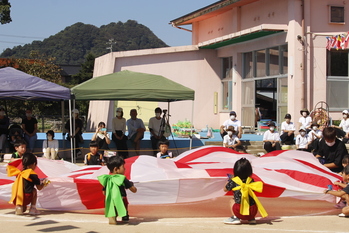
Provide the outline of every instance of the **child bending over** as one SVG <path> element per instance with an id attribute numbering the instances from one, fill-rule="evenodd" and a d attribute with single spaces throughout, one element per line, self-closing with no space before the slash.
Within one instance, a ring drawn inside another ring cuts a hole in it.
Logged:
<path id="1" fill-rule="evenodd" d="M 348 203 L 349 199 L 349 186 L 347 186 L 342 189 L 344 190 L 333 191 L 335 190 L 324 190 L 325 195 L 326 194 L 330 194 L 343 199 Z M 343 182 L 348 183 L 349 181 L 349 166 L 346 166 L 343 171 L 342 178 L 343 176 Z M 345 206 L 347 207 L 342 208 L 342 213 L 338 215 L 340 216 L 338 217 L 345 217 L 349 216 L 349 206 Z"/>
<path id="2" fill-rule="evenodd" d="M 16 205 L 15 214 L 19 215 L 23 215 L 27 208 L 27 205 L 31 204 L 29 212 L 30 215 L 38 215 L 40 212 L 36 209 L 37 195 L 37 191 L 34 186 L 39 190 L 45 187 L 49 182 L 49 181 L 45 179 L 42 182 L 38 177 L 38 176 L 34 171 L 37 165 L 37 160 L 36 156 L 31 153 L 25 153 L 22 157 L 23 172 L 15 167 L 8 164 L 7 170 L 8 176 L 17 176 L 17 177 L 12 187 L 12 195 L 11 199 L 9 203 Z"/>
<path id="3" fill-rule="evenodd" d="M 224 188 L 224 191 L 227 192 L 233 190 L 234 197 L 231 201 L 232 208 L 232 212 L 233 216 L 229 218 L 224 221 L 225 224 L 241 224 L 241 220 L 248 220 L 248 224 L 256 224 L 255 217 L 258 209 L 263 218 L 269 215 L 267 213 L 254 193 L 253 191 L 262 192 L 263 188 L 263 183 L 260 181 L 254 182 L 250 176 L 253 174 L 251 165 L 249 161 L 245 158 L 240 158 L 234 165 L 234 177 L 229 179 Z M 244 189 L 241 189 L 243 185 Z"/>
<path id="4" fill-rule="evenodd" d="M 116 225 L 117 223 L 117 216 L 122 217 L 122 221 L 129 221 L 128 208 L 128 202 L 125 188 L 126 189 L 129 189 L 131 192 L 136 193 L 137 189 L 132 182 L 127 179 L 124 175 L 125 171 L 124 162 L 123 158 L 119 156 L 113 156 L 108 159 L 107 166 L 110 171 L 111 175 L 102 175 L 97 177 L 99 181 L 103 187 L 103 192 L 105 196 L 105 216 L 109 218 L 109 224 Z"/>

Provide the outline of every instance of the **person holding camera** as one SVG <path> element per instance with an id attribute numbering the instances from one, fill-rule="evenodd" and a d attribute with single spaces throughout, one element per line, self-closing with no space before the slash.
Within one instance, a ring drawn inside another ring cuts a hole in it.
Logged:
<path id="1" fill-rule="evenodd" d="M 151 136 L 151 141 L 153 152 L 153 156 L 155 156 L 156 158 L 158 147 L 158 145 L 159 141 L 166 140 L 166 139 L 163 134 L 164 134 L 164 124 L 165 124 L 164 120 L 161 116 L 162 112 L 162 109 L 158 107 L 155 110 L 155 117 L 150 118 L 149 121 L 149 129 Z M 164 109 L 164 113 L 165 115 L 165 111 Z"/>
<path id="2" fill-rule="evenodd" d="M 110 140 L 109 135 L 107 131 L 106 126 L 104 122 L 100 122 L 98 125 L 98 126 L 95 133 L 92 138 L 91 141 L 96 141 L 97 145 L 98 143 L 98 148 L 103 151 L 102 154 L 104 154 L 104 150 L 110 150 L 108 145 L 109 145 L 111 141 Z"/>

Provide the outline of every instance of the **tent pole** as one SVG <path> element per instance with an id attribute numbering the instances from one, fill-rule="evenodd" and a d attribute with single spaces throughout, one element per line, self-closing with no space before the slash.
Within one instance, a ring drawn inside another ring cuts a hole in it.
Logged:
<path id="1" fill-rule="evenodd" d="M 73 127 L 72 130 L 74 137 L 73 141 L 74 143 L 74 149 L 73 153 L 74 163 L 76 163 L 76 158 L 77 156 L 76 151 L 78 144 L 76 140 L 76 133 L 75 129 L 76 131 L 75 118 L 75 112 L 74 114 L 72 123 Z M 72 103 L 73 105 L 72 111 L 73 110 L 75 110 L 76 109 L 75 100 L 74 98 Z"/>
<path id="2" fill-rule="evenodd" d="M 63 151 L 65 151 L 65 136 L 64 138 L 65 134 L 65 130 L 64 125 L 65 127 L 64 111 L 64 100 L 62 100 L 61 103 L 61 113 L 62 129 L 62 140 L 63 138 L 62 143 Z M 66 153 L 64 152 L 63 152 L 64 154 Z"/>
<path id="3" fill-rule="evenodd" d="M 71 152 L 71 161 L 73 164 L 73 140 L 71 136 L 72 136 L 72 117 L 71 110 L 72 112 L 71 105 L 71 98 L 69 101 L 69 125 L 70 129 L 69 134 L 70 138 Z"/>
<path id="4" fill-rule="evenodd" d="M 193 131 L 192 133 L 193 125 L 194 125 L 193 122 L 194 108 L 194 101 L 192 101 L 192 107 L 191 122 L 190 137 L 190 151 L 192 148 L 192 143 Z"/>

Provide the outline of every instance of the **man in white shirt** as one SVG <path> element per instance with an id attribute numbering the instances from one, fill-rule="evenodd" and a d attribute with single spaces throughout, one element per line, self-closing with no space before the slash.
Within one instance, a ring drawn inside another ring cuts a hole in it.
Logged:
<path id="1" fill-rule="evenodd" d="M 269 128 L 270 129 L 266 131 L 263 136 L 264 148 L 268 153 L 275 150 L 281 150 L 280 141 L 280 137 L 278 132 L 276 131 L 275 130 L 275 123 L 273 122 L 269 122 L 268 126 Z"/>
<path id="2" fill-rule="evenodd" d="M 242 130 L 241 123 L 240 121 L 236 119 L 237 115 L 235 111 L 231 111 L 230 114 L 230 119 L 226 120 L 220 128 L 221 137 L 224 138 L 225 135 L 227 135 L 227 130 L 229 126 L 233 126 L 236 134 L 238 138 L 241 138 L 242 136 Z"/>
<path id="3" fill-rule="evenodd" d="M 138 114 L 136 109 L 132 109 L 131 108 L 130 113 L 131 118 L 127 120 L 126 125 L 127 123 L 128 133 L 128 139 L 134 144 L 136 155 L 140 155 L 139 151 L 140 149 L 140 142 L 144 135 L 144 131 L 146 130 L 144 124 L 142 120 L 138 118 L 137 117 Z"/>
<path id="4" fill-rule="evenodd" d="M 295 127 L 293 122 L 291 122 L 291 116 L 290 114 L 286 114 L 284 119 L 286 120 L 281 124 L 281 133 L 280 137 L 281 139 L 281 143 L 287 145 L 295 145 L 294 138 Z"/>
<path id="5" fill-rule="evenodd" d="M 158 144 L 160 140 L 165 140 L 167 139 L 163 136 L 164 132 L 164 125 L 165 123 L 162 117 L 161 118 L 162 109 L 158 107 L 155 110 L 155 117 L 150 118 L 149 121 L 149 125 L 148 127 L 151 134 L 151 140 L 153 152 L 154 157 L 155 156 L 157 155 L 158 147 L 159 146 Z"/>

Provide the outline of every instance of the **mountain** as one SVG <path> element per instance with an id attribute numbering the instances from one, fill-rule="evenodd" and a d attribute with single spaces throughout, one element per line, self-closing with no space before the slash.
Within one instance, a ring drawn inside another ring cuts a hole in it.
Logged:
<path id="1" fill-rule="evenodd" d="M 68 27 L 56 34 L 42 41 L 33 41 L 32 43 L 21 46 L 17 46 L 11 49 L 6 49 L 0 56 L 1 57 L 30 58 L 29 54 L 32 50 L 36 50 L 41 54 L 45 54 L 48 56 L 55 57 L 57 64 L 78 65 L 84 62 L 86 55 L 90 52 L 94 54 L 97 57 L 110 52 L 110 49 L 106 48 L 111 46 L 106 43 L 112 42 L 113 51 L 120 51 L 144 49 L 164 47 L 169 47 L 165 43 L 156 36 L 150 29 L 134 20 L 129 20 L 124 23 L 120 22 L 103 25 L 99 28 L 93 25 L 81 23 L 82 22 L 76 23 Z"/>

